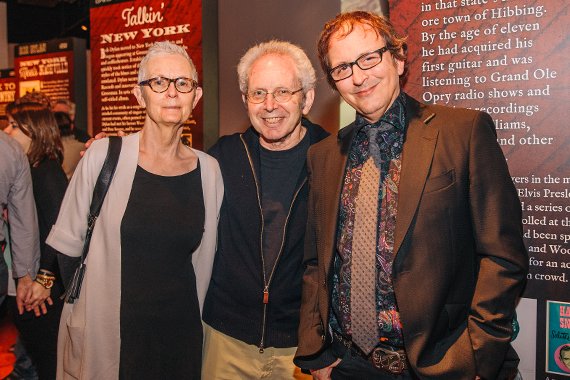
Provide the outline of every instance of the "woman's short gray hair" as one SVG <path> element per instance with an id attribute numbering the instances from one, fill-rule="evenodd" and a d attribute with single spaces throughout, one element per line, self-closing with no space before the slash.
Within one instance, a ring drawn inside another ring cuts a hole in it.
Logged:
<path id="1" fill-rule="evenodd" d="M 271 41 L 259 44 L 249 49 L 239 62 L 237 69 L 240 89 L 243 94 L 247 94 L 248 90 L 248 86 L 249 72 L 254 63 L 259 59 L 268 54 L 277 54 L 286 56 L 292 59 L 296 67 L 298 80 L 305 94 L 310 89 L 315 87 L 316 81 L 315 71 L 309 59 L 304 51 L 300 47 L 289 42 L 277 40 L 271 40 Z"/>
<path id="2" fill-rule="evenodd" d="M 140 62 L 138 76 L 138 83 L 148 79 L 147 77 L 146 66 L 149 60 L 154 57 L 160 55 L 178 54 L 182 56 L 187 59 L 190 65 L 193 72 L 192 79 L 197 82 L 198 78 L 198 74 L 194 65 L 193 62 L 184 48 L 169 41 L 162 41 L 158 42 L 155 42 L 149 49 L 147 53 Z"/>

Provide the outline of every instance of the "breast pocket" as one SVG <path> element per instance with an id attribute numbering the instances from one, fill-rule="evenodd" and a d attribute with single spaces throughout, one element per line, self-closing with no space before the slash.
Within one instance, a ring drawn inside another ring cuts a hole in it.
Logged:
<path id="1" fill-rule="evenodd" d="M 451 185 L 455 182 L 455 170 L 453 169 L 445 173 L 434 177 L 428 178 L 424 189 L 424 194 L 433 192 L 441 190 L 446 188 Z"/>

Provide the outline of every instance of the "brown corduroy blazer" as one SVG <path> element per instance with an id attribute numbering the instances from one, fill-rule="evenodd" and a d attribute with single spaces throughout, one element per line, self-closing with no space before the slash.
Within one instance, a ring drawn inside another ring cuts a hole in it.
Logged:
<path id="1" fill-rule="evenodd" d="M 407 126 L 403 151 L 394 247 L 395 256 L 392 279 L 404 335 L 405 348 L 414 372 L 422 379 L 474 380 L 477 374 L 485 379 L 504 379 L 517 369 L 518 358 L 510 344 L 516 301 L 523 288 L 528 270 L 528 256 L 523 241 L 521 206 L 501 149 L 497 142 L 495 127 L 489 115 L 478 111 L 421 104 L 407 96 Z M 306 369 L 327 350 L 332 340 L 328 326 L 340 196 L 347 159 L 355 128 L 352 124 L 334 135 L 311 147 L 308 156 L 310 198 L 305 250 L 305 270 L 298 347 L 294 363 Z"/>

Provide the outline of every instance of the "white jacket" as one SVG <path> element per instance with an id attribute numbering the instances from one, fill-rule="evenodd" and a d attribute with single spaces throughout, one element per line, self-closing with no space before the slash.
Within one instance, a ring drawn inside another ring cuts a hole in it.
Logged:
<path id="1" fill-rule="evenodd" d="M 103 204 L 92 235 L 85 274 L 79 299 L 73 304 L 66 304 L 62 314 L 59 331 L 57 380 L 79 379 L 86 380 L 118 379 L 120 350 L 121 254 L 120 226 L 129 198 L 138 160 L 139 148 L 139 132 L 123 138 L 122 150 L 115 174 Z M 87 220 L 94 187 L 107 153 L 108 138 L 94 142 L 78 165 L 65 195 L 57 221 L 45 242 L 63 254 L 77 257 L 81 255 L 87 227 Z M 224 190 L 221 173 L 217 161 L 201 151 L 193 150 L 199 157 L 205 209 L 205 228 L 200 245 L 193 254 L 192 260 L 195 272 L 198 297 L 201 311 L 210 280 L 216 247 L 218 218 Z"/>

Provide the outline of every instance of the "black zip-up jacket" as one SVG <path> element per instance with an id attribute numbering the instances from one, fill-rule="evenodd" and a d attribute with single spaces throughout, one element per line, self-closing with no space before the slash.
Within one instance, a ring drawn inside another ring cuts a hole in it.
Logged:
<path id="1" fill-rule="evenodd" d="M 303 251 L 307 212 L 308 190 L 306 164 L 299 176 L 286 222 L 284 241 L 272 276 L 266 274 L 268 286 L 264 284 L 261 242 L 263 223 L 261 208 L 260 152 L 259 135 L 251 126 L 246 132 L 221 137 L 208 153 L 218 160 L 224 181 L 225 192 L 220 214 L 217 251 L 212 276 L 203 311 L 203 321 L 218 331 L 244 342 L 261 347 L 296 347 L 298 342 L 299 312 L 301 303 L 303 268 Z M 302 125 L 307 128 L 311 146 L 329 135 L 327 131 L 303 118 Z M 264 304 L 264 293 L 268 302 Z"/>

